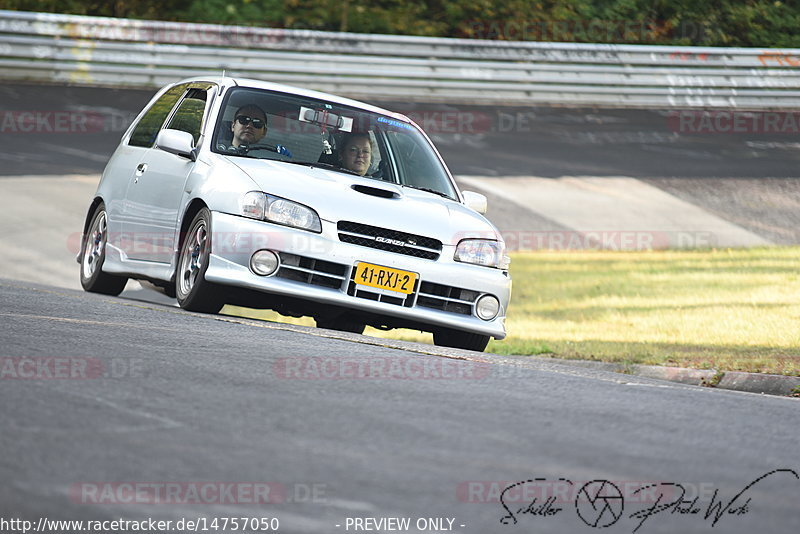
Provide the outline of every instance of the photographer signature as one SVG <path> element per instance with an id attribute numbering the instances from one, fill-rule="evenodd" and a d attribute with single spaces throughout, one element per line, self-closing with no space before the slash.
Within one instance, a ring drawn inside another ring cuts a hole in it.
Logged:
<path id="1" fill-rule="evenodd" d="M 714 526 L 724 518 L 741 516 L 750 513 L 753 498 L 748 494 L 752 488 L 770 478 L 789 475 L 800 481 L 799 473 L 792 469 L 775 469 L 756 478 L 729 500 L 725 501 L 719 497 L 719 489 L 715 489 L 709 501 L 704 504 L 700 502 L 700 497 L 687 498 L 687 488 L 683 484 L 671 482 L 657 482 L 642 485 L 630 493 L 630 497 L 639 497 L 638 501 L 648 501 L 648 506 L 629 514 L 628 518 L 637 522 L 632 532 L 637 533 L 649 519 L 663 513 L 698 517 Z M 605 528 L 617 523 L 623 516 L 625 497 L 617 485 L 608 480 L 596 480 L 583 484 L 576 494 L 573 503 L 578 517 L 588 526 L 594 528 Z M 506 487 L 500 494 L 500 502 L 506 513 L 500 520 L 503 525 L 515 525 L 524 516 L 552 517 L 564 511 L 564 498 L 558 500 L 554 494 L 543 501 L 537 496 L 514 511 L 510 507 L 509 498 L 514 491 L 518 492 L 528 484 L 560 484 L 563 491 L 567 487 L 574 488 L 575 484 L 567 479 L 550 480 L 538 478 L 516 482 Z"/>

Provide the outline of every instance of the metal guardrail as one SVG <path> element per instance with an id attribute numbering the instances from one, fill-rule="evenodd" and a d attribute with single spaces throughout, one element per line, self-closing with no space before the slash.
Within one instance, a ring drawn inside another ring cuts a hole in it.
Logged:
<path id="1" fill-rule="evenodd" d="M 797 109 L 800 96 L 800 50 L 680 47 L 495 41 L 340 33 L 104 18 L 0 10 L 0 78 L 112 86 L 155 87 L 188 76 L 226 71 L 229 75 L 258 78 L 374 100 L 406 100 L 455 103 L 585 105 L 624 107 L 773 109 Z"/>

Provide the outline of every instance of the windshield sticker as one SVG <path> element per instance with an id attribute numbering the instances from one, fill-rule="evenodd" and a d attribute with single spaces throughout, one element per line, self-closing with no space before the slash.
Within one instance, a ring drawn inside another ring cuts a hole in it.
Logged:
<path id="1" fill-rule="evenodd" d="M 404 123 L 400 121 L 383 117 L 378 117 L 377 122 L 386 124 L 390 126 L 403 129 L 414 130 L 414 127 L 409 124 Z"/>

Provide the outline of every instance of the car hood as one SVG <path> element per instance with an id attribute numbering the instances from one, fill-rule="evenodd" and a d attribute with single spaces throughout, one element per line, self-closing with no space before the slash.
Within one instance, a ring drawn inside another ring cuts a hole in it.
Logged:
<path id="1" fill-rule="evenodd" d="M 492 239 L 500 239 L 499 233 L 493 225 L 481 215 L 460 203 L 437 195 L 377 180 L 359 177 L 321 168 L 303 166 L 275 161 L 227 157 L 233 163 L 251 178 L 259 189 L 267 193 L 294 201 L 312 207 L 324 221 L 335 222 L 346 220 L 436 238 L 446 244 L 454 245 L 465 237 L 480 237 Z"/>

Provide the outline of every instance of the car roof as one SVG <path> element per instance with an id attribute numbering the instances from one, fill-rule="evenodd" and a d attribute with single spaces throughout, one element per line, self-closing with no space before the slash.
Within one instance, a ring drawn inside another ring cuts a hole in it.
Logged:
<path id="1" fill-rule="evenodd" d="M 197 77 L 187 78 L 174 83 L 173 85 L 196 82 L 211 82 L 223 86 L 227 85 L 268 90 L 324 100 L 374 113 L 378 113 L 400 119 L 411 124 L 414 122 L 402 114 L 355 100 L 324 92 L 260 80 L 245 78 L 238 78 L 223 76 L 216 77 Z"/>

